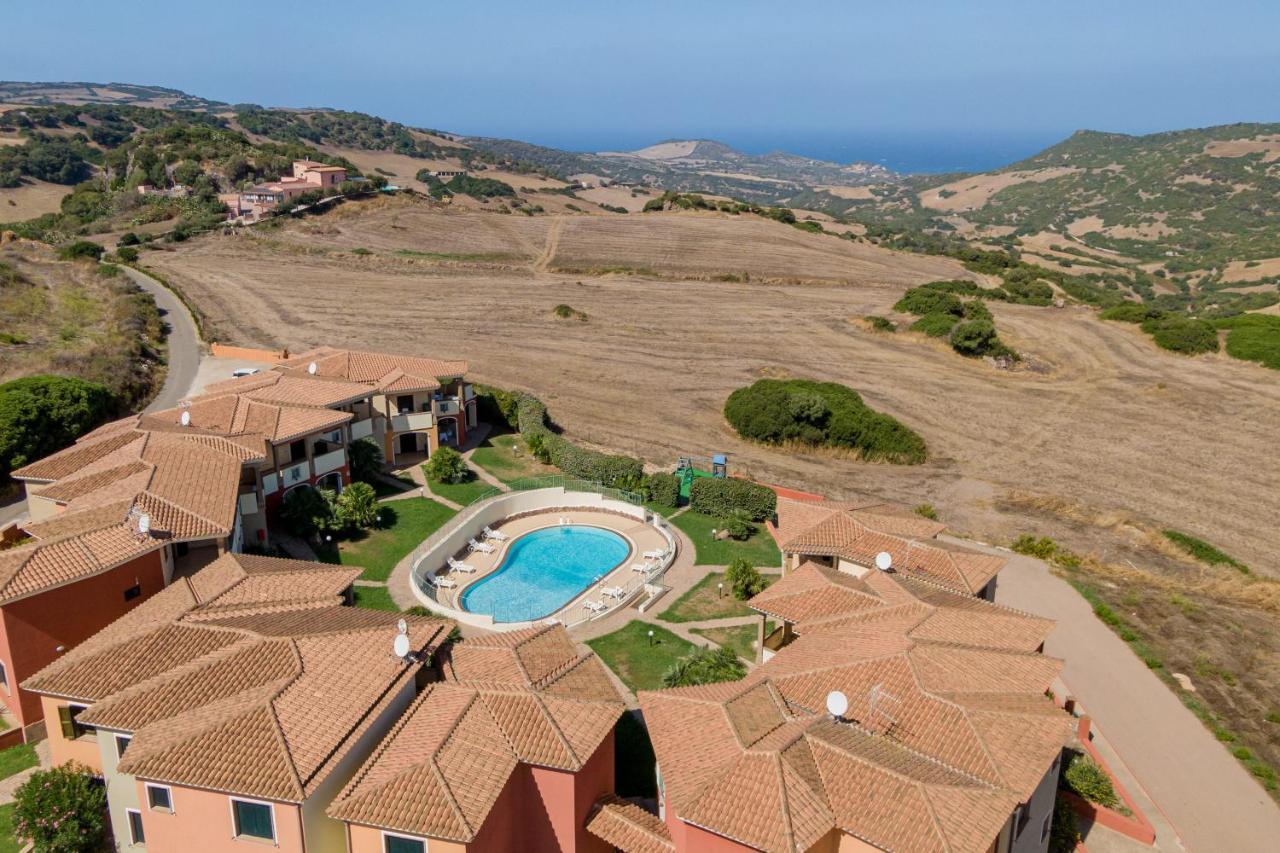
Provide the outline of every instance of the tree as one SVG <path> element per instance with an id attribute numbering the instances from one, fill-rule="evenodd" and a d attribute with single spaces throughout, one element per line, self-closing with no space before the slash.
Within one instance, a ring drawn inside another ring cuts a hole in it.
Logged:
<path id="1" fill-rule="evenodd" d="M 728 533 L 731 538 L 741 541 L 747 540 L 755 533 L 757 528 L 752 522 L 751 515 L 744 509 L 734 509 L 722 522 L 722 526 Z"/>
<path id="2" fill-rule="evenodd" d="M 968 356 L 980 356 L 990 353 L 999 348 L 1000 344 L 994 325 L 989 320 L 979 319 L 960 323 L 953 331 L 951 337 L 951 344 L 953 349 L 960 354 Z"/>
<path id="3" fill-rule="evenodd" d="M 376 523 L 379 510 L 376 493 L 371 485 L 363 482 L 353 482 L 342 493 L 337 496 L 335 508 L 335 517 L 338 524 L 346 528 L 370 528 Z"/>
<path id="4" fill-rule="evenodd" d="M 117 399 L 105 386 L 70 377 L 54 376 L 31 376 L 0 384 L 0 478 L 7 478 L 10 471 L 63 448 L 84 433 L 100 424 L 115 411 Z"/>
<path id="5" fill-rule="evenodd" d="M 59 249 L 59 257 L 65 260 L 91 259 L 96 260 L 100 259 L 105 250 L 100 244 L 86 240 L 78 240 Z"/>
<path id="6" fill-rule="evenodd" d="M 711 649 L 699 648 L 689 655 L 677 660 L 663 675 L 663 683 L 665 687 L 689 686 L 741 679 L 746 673 L 746 667 L 742 662 L 731 650 L 724 648 Z"/>
<path id="7" fill-rule="evenodd" d="M 334 494 L 331 490 L 302 486 L 293 489 L 285 494 L 281 513 L 282 519 L 292 532 L 299 536 L 309 537 L 332 528 L 334 521 Z"/>
<path id="8" fill-rule="evenodd" d="M 16 836 L 29 840 L 37 853 L 75 853 L 99 849 L 104 842 L 107 828 L 105 788 L 94 782 L 87 767 L 72 762 L 46 770 L 38 770 L 16 790 L 13 823 Z"/>
<path id="9" fill-rule="evenodd" d="M 377 482 L 383 470 L 384 465 L 382 452 L 377 442 L 371 438 L 362 438 L 351 444 L 348 449 L 349 465 L 352 478 L 358 481 L 371 484 Z"/>
<path id="10" fill-rule="evenodd" d="M 728 582 L 735 598 L 739 600 L 747 600 L 762 591 L 767 585 L 763 576 L 750 562 L 743 558 L 737 558 L 728 565 L 725 574 L 725 578 Z"/>
<path id="11" fill-rule="evenodd" d="M 424 466 L 427 477 L 432 481 L 442 483 L 460 483 L 469 479 L 471 475 L 470 470 L 461 454 L 452 448 L 446 447 L 439 447 Z"/>

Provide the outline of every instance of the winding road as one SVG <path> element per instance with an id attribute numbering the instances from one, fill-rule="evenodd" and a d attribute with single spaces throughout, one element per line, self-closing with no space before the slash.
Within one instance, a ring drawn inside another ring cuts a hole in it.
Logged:
<path id="1" fill-rule="evenodd" d="M 130 267 L 124 267 L 127 275 L 140 287 L 153 295 L 162 318 L 169 328 L 167 340 L 168 350 L 168 370 L 164 384 L 145 411 L 154 411 L 173 407 L 188 394 L 195 381 L 201 358 L 201 340 L 193 318 L 188 310 L 174 293 L 155 279 Z"/>

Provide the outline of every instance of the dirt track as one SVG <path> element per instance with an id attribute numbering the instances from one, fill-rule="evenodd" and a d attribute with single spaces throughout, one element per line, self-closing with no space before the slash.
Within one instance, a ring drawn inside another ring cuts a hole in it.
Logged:
<path id="1" fill-rule="evenodd" d="M 297 347 L 325 343 L 467 358 L 477 380 L 536 391 L 573 437 L 670 466 L 678 455 L 727 451 L 735 471 L 832 495 L 871 493 L 911 505 L 930 500 L 953 528 L 983 537 L 1008 538 L 1038 525 L 992 504 L 1010 489 L 1075 500 L 1101 511 L 1122 511 L 1157 526 L 1178 528 L 1217 543 L 1261 572 L 1275 573 L 1280 459 L 1273 447 L 1280 420 L 1280 384 L 1275 373 L 1221 356 L 1185 358 L 1164 352 L 1127 325 L 1102 323 L 1088 310 L 992 305 L 1003 337 L 1045 371 L 1003 372 L 910 334 L 871 333 L 856 318 L 887 313 L 906 285 L 965 273 L 950 260 L 897 254 L 748 217 L 665 215 L 563 218 L 428 211 L 424 206 L 348 209 L 258 238 L 211 237 L 145 257 L 198 303 L 228 343 Z M 926 437 L 933 460 L 922 466 L 895 468 L 748 446 L 731 433 L 719 414 L 726 394 L 764 374 L 809 376 L 843 382 L 861 391 L 870 404 L 902 419 Z M 556 274 L 565 267 L 648 269 L 661 276 Z M 487 255 L 480 261 L 400 257 L 399 250 Z M 588 322 L 556 319 L 550 309 L 562 302 L 588 314 Z M 360 246 L 377 253 L 363 258 L 337 249 Z M 707 280 L 746 272 L 751 282 Z"/>

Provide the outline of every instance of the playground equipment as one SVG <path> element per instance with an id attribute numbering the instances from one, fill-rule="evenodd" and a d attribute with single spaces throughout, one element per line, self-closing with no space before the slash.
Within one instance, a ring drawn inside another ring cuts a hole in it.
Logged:
<path id="1" fill-rule="evenodd" d="M 711 477 L 722 478 L 727 477 L 727 458 L 725 454 L 716 454 L 711 457 L 710 471 L 695 467 L 693 457 L 687 456 L 679 457 L 675 473 L 680 479 L 680 497 L 682 502 L 687 502 L 690 496 L 691 487 L 694 480 L 701 477 Z"/>

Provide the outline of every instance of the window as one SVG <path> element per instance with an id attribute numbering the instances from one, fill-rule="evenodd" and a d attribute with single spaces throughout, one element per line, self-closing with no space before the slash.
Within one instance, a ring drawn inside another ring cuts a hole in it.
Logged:
<path id="1" fill-rule="evenodd" d="M 290 462 L 295 463 L 306 459 L 306 444 L 305 440 L 299 440 L 291 442 L 289 446 Z"/>
<path id="2" fill-rule="evenodd" d="M 275 841 L 272 807 L 270 804 L 261 802 L 231 799 L 235 836 Z"/>
<path id="3" fill-rule="evenodd" d="M 140 584 L 135 584 L 123 591 L 124 599 L 127 602 L 137 598 L 141 595 L 142 591 Z"/>
<path id="4" fill-rule="evenodd" d="M 93 732 L 92 728 L 79 723 L 77 717 L 88 707 L 83 705 L 70 704 L 58 708 L 61 731 L 64 738 L 70 740 L 74 740 Z"/>
<path id="5" fill-rule="evenodd" d="M 1045 842 L 1050 832 L 1053 814 L 1051 811 L 1045 818 L 1043 822 L 1040 837 L 1041 844 Z"/>
<path id="6" fill-rule="evenodd" d="M 383 832 L 384 844 L 384 853 L 425 853 L 426 847 L 424 840 L 391 834 Z"/>
<path id="7" fill-rule="evenodd" d="M 131 740 L 131 736 L 119 735 L 115 735 L 115 743 L 117 755 L 118 758 L 122 758 Z"/>
<path id="8" fill-rule="evenodd" d="M 141 812 L 137 810 L 127 809 L 126 812 L 128 823 L 130 839 L 130 843 L 134 845 L 140 845 L 145 844 L 145 834 Z"/>
<path id="9" fill-rule="evenodd" d="M 7 665 L 2 661 L 0 661 L 0 687 L 3 687 L 7 694 L 9 691 L 9 687 L 7 671 Z"/>
<path id="10" fill-rule="evenodd" d="M 173 810 L 171 789 L 165 786 L 147 784 L 146 789 L 148 806 L 153 810 L 160 811 L 172 814 Z"/>

